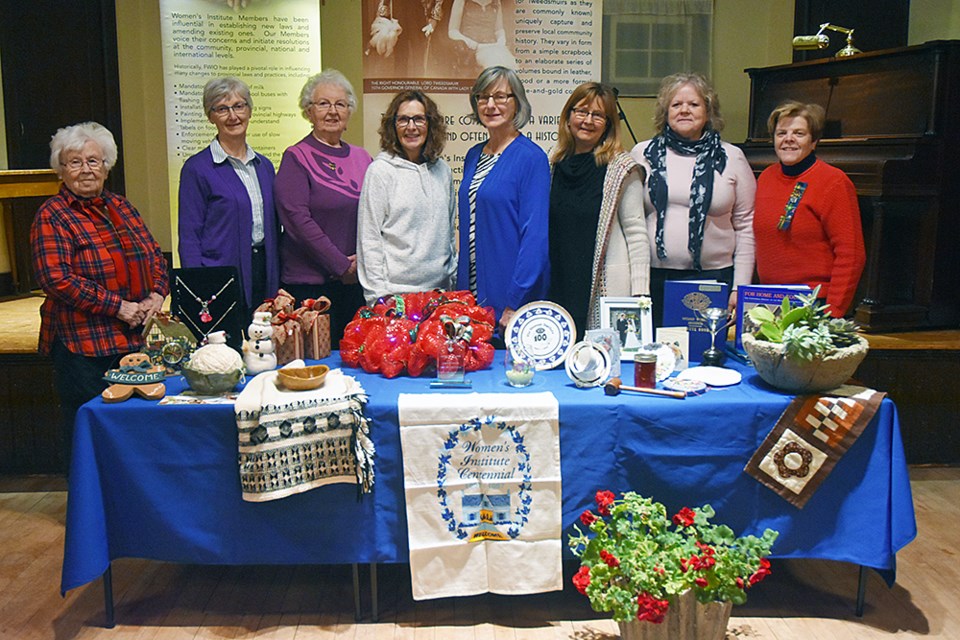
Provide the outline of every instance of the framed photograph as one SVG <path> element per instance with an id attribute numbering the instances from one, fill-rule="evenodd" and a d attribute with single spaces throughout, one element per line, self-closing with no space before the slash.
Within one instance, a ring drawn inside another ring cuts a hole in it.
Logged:
<path id="1" fill-rule="evenodd" d="M 621 354 L 632 354 L 639 350 L 642 345 L 653 342 L 652 309 L 652 303 L 649 297 L 601 297 L 600 301 L 601 317 L 601 328 L 615 330 L 620 338 Z"/>
<path id="2" fill-rule="evenodd" d="M 599 344 L 607 351 L 610 356 L 610 375 L 613 377 L 620 377 L 621 373 L 620 356 L 620 341 L 618 332 L 613 329 L 594 329 L 585 331 L 585 340 Z"/>

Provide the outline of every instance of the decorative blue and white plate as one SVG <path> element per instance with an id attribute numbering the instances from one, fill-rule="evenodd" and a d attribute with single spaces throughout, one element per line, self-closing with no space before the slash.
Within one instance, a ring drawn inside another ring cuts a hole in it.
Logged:
<path id="1" fill-rule="evenodd" d="M 576 336 L 576 327 L 573 319 L 567 311 L 557 304 L 547 301 L 539 301 L 526 304 L 517 310 L 507 325 L 505 341 L 507 348 L 516 355 L 523 354 L 532 361 L 537 370 L 548 370 L 562 364 L 573 347 Z"/>

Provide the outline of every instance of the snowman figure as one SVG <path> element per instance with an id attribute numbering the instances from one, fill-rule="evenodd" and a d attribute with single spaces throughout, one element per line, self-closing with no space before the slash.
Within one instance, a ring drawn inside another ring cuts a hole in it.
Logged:
<path id="1" fill-rule="evenodd" d="M 272 339 L 273 328 L 270 322 L 272 317 L 271 312 L 255 312 L 252 323 L 248 327 L 248 339 L 243 342 L 243 358 L 247 373 L 252 375 L 276 369 L 278 362 L 275 354 Z"/>

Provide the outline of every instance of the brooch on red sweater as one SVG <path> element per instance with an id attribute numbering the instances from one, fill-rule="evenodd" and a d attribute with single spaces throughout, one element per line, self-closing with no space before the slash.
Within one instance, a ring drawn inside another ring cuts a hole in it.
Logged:
<path id="1" fill-rule="evenodd" d="M 794 215 L 801 199 L 807 187 L 807 183 L 803 182 L 797 182 L 785 207 L 784 212 L 779 219 L 778 226 L 778 230 L 785 231 L 790 228 Z"/>

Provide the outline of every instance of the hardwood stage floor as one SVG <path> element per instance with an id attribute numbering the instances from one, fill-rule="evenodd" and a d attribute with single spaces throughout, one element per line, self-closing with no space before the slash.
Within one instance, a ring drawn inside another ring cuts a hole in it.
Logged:
<path id="1" fill-rule="evenodd" d="M 413 602 L 406 565 L 380 565 L 380 623 L 354 622 L 350 567 L 346 566 L 263 566 L 231 567 L 180 565 L 131 559 L 115 561 L 113 570 L 117 628 L 105 630 L 102 591 L 100 580 L 59 597 L 66 500 L 61 481 L 0 478 L 0 639 L 120 639 L 217 638 L 476 640 L 611 640 L 619 635 L 615 624 L 598 614 L 568 584 L 574 566 L 567 567 L 564 592 L 521 597 L 486 596 Z M 911 468 L 919 536 L 898 555 L 898 582 L 891 590 L 870 571 L 863 619 L 854 616 L 857 567 L 824 561 L 774 561 L 774 574 L 752 592 L 750 602 L 734 609 L 726 640 L 815 640 L 895 638 L 960 638 L 960 525 L 960 468 Z M 356 535 L 348 523 L 340 523 L 346 535 Z M 364 587 L 364 609 L 369 613 L 368 590 Z"/>

